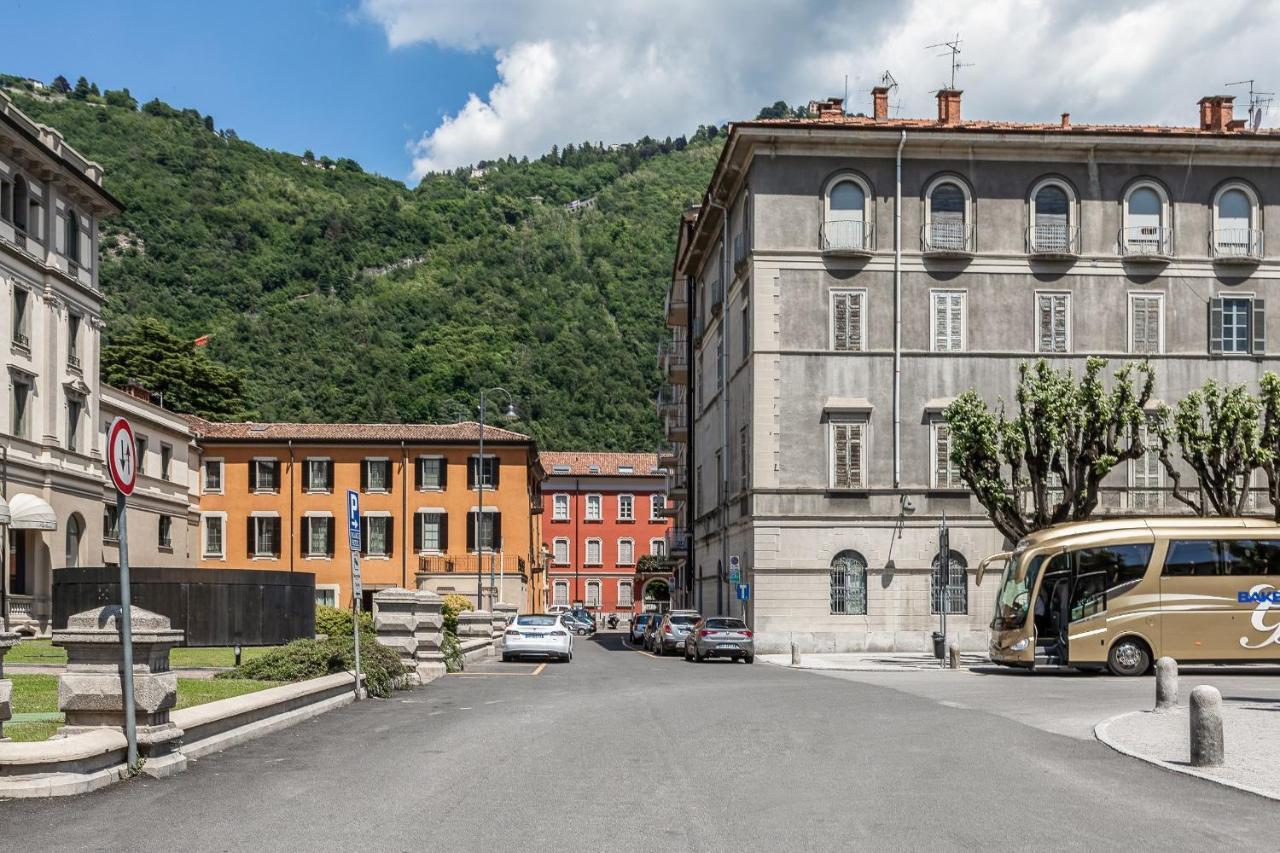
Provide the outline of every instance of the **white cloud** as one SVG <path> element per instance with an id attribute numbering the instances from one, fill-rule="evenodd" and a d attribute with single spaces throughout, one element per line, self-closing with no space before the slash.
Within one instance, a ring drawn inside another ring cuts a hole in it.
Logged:
<path id="1" fill-rule="evenodd" d="M 411 143 L 414 176 L 511 153 L 537 155 L 555 145 L 586 140 L 611 142 L 688 133 L 699 124 L 751 118 L 761 106 L 782 99 L 794 104 L 841 92 L 848 74 L 851 112 L 868 109 L 866 92 L 887 67 L 898 78 L 901 115 L 926 117 L 935 111 L 931 92 L 948 79 L 948 62 L 924 46 L 962 34 L 964 67 L 959 73 L 966 117 L 1049 121 L 1065 110 L 1078 122 L 1193 123 L 1199 96 L 1220 92 L 1225 82 L 1255 75 L 1263 89 L 1280 85 L 1280 54 L 1274 50 L 1280 0 L 1221 0 L 1207 7 L 1201 0 L 1119 0 L 1067 3 L 1002 0 L 945 4 L 924 0 L 902 4 L 767 0 L 751 3 L 674 0 L 532 0 L 512 3 L 452 2 L 445 0 L 362 0 L 361 13 L 381 25 L 393 49 L 427 42 L 447 49 L 494 52 L 499 82 L 486 94 L 472 94 L 463 108 Z"/>

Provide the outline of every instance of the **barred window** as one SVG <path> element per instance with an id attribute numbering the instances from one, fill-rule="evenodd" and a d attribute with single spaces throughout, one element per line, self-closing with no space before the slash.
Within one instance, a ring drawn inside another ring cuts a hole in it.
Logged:
<path id="1" fill-rule="evenodd" d="M 935 556 L 932 562 L 931 583 L 931 613 L 935 615 L 944 612 L 950 615 L 967 615 L 967 559 L 957 550 L 949 550 L 949 565 L 945 568 L 941 566 L 940 554 Z"/>
<path id="2" fill-rule="evenodd" d="M 830 606 L 832 614 L 864 615 L 867 613 L 867 564 L 864 556 L 855 551 L 845 550 L 836 555 L 831 564 L 830 575 Z"/>

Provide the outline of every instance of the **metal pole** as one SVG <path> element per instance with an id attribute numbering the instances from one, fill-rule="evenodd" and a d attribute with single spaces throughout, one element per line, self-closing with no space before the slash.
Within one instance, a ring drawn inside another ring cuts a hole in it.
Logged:
<path id="1" fill-rule="evenodd" d="M 940 666 L 945 669 L 947 665 L 946 654 L 946 645 L 947 629 L 946 624 L 948 591 L 950 578 L 949 533 L 944 512 L 942 516 L 939 532 L 939 551 L 938 555 L 939 591 L 940 631 L 943 641 L 943 653 L 940 658 Z"/>
<path id="2" fill-rule="evenodd" d="M 138 765 L 135 701 L 134 695 L 130 581 L 128 561 L 128 550 L 126 496 L 117 490 L 118 546 L 120 578 L 122 647 L 123 664 L 122 669 L 123 702 L 125 714 L 125 732 L 127 740 L 127 765 L 133 772 Z"/>
<path id="3" fill-rule="evenodd" d="M 484 442 L 485 390 L 480 391 L 479 424 L 479 458 L 476 468 L 475 476 L 478 506 L 477 517 L 475 527 L 475 535 L 477 547 L 477 610 L 483 610 L 483 564 L 484 552 L 483 521 L 484 517 L 483 504 Z"/>
<path id="4" fill-rule="evenodd" d="M 354 697 L 357 702 L 361 699 L 361 677 L 360 630 L 361 602 L 361 596 L 354 595 L 353 589 L 354 616 L 353 621 L 354 649 L 354 667 L 355 671 L 354 688 Z M 357 554 L 353 559 L 359 559 Z"/>

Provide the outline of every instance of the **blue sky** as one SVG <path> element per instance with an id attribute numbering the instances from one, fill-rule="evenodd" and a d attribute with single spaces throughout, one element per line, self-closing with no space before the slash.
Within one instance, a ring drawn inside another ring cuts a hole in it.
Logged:
<path id="1" fill-rule="evenodd" d="M 318 155 L 352 156 L 368 169 L 401 179 L 408 177 L 412 160 L 405 146 L 463 105 L 470 91 L 487 91 L 497 79 L 492 51 L 465 51 L 422 44 L 390 49 L 383 28 L 355 13 L 356 3 L 345 0 L 318 0 L 306 3 L 259 0 L 171 0 L 167 2 L 58 0 L 54 26 L 48 0 L 7 0 L 5 49 L 0 55 L 0 70 L 47 81 L 62 73 L 73 83 L 82 74 L 103 88 L 128 88 L 141 102 L 156 96 L 178 107 L 192 107 L 213 115 L 218 127 L 233 127 L 241 137 L 266 147 L 297 152 L 310 148 Z"/>

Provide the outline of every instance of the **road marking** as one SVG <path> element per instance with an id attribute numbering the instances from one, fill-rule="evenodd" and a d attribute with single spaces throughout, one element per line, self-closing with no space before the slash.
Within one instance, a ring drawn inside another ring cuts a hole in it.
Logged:
<path id="1" fill-rule="evenodd" d="M 630 644 L 625 638 L 622 642 L 623 642 L 624 647 L 634 652 L 651 658 L 656 660 L 656 656 L 649 652 L 632 646 Z"/>
<path id="2" fill-rule="evenodd" d="M 545 661 L 536 668 L 532 674 L 535 677 L 539 675 L 546 668 L 547 664 Z"/>
<path id="3" fill-rule="evenodd" d="M 536 667 L 532 672 L 466 672 L 466 671 L 445 674 L 451 677 L 460 678 L 514 677 L 535 677 L 542 673 L 548 663 L 544 662 Z"/>

